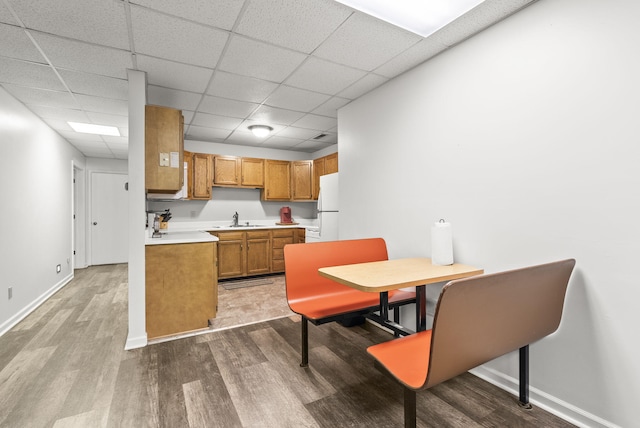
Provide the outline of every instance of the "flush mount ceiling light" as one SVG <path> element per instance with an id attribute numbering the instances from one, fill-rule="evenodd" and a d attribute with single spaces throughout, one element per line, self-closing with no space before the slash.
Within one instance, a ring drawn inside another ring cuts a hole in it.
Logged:
<path id="1" fill-rule="evenodd" d="M 485 0 L 396 0 L 392 1 L 384 0 L 335 0 L 352 8 L 417 34 L 423 37 L 427 37 L 456 19 L 484 1 Z"/>
<path id="2" fill-rule="evenodd" d="M 265 125 L 252 125 L 247 128 L 257 137 L 262 138 L 263 138 L 269 135 L 270 132 L 273 131 L 273 128 L 269 126 Z"/>
<path id="3" fill-rule="evenodd" d="M 74 131 L 82 133 L 87 133 L 101 135 L 116 136 L 120 136 L 118 128 L 113 126 L 107 126 L 99 125 L 84 123 L 72 122 L 68 122 Z"/>

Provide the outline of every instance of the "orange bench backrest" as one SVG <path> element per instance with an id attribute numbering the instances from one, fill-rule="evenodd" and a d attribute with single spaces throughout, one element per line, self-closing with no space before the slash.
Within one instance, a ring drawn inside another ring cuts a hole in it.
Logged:
<path id="1" fill-rule="evenodd" d="M 561 319 L 566 291 L 569 279 L 575 264 L 575 259 L 561 261 L 448 282 L 442 290 L 436 309 L 431 337 L 430 359 L 428 373 L 424 388 L 433 386 L 507 353 L 511 352 L 536 341 L 556 331 Z"/>
<path id="2" fill-rule="evenodd" d="M 319 275 L 318 268 L 385 260 L 388 259 L 386 244 L 383 238 L 369 238 L 363 239 L 310 243 L 296 244 L 289 244 L 284 247 L 285 275 L 287 298 L 290 302 L 303 299 L 321 294 L 331 294 L 354 290 L 346 286 Z"/>

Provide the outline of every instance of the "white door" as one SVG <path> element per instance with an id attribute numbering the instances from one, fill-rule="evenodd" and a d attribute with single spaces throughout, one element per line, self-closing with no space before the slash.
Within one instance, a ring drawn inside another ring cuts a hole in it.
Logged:
<path id="1" fill-rule="evenodd" d="M 98 173 L 94 172 L 91 176 L 91 217 L 90 222 L 91 244 L 91 265 L 123 263 L 128 261 L 128 193 L 124 188 L 129 176 L 119 173 Z"/>

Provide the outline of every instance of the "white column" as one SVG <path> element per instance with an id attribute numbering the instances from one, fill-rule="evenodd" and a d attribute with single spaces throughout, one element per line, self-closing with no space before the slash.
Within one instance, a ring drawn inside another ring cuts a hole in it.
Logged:
<path id="1" fill-rule="evenodd" d="M 129 186 L 129 245 L 128 268 L 128 302 L 129 330 L 125 350 L 143 347 L 147 345 L 146 321 L 145 316 L 145 231 L 146 211 L 144 182 L 145 184 L 145 155 L 144 151 L 145 133 L 146 73 L 134 70 L 127 70 L 129 86 L 129 103 L 128 107 L 129 125 L 129 145 L 128 164 Z"/>

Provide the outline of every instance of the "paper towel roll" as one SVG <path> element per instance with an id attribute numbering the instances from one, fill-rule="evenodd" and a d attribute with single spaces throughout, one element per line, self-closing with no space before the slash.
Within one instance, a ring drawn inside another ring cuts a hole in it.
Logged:
<path id="1" fill-rule="evenodd" d="M 452 232 L 451 224 L 442 220 L 435 223 L 431 231 L 432 261 L 433 265 L 449 265 L 453 264 Z"/>

